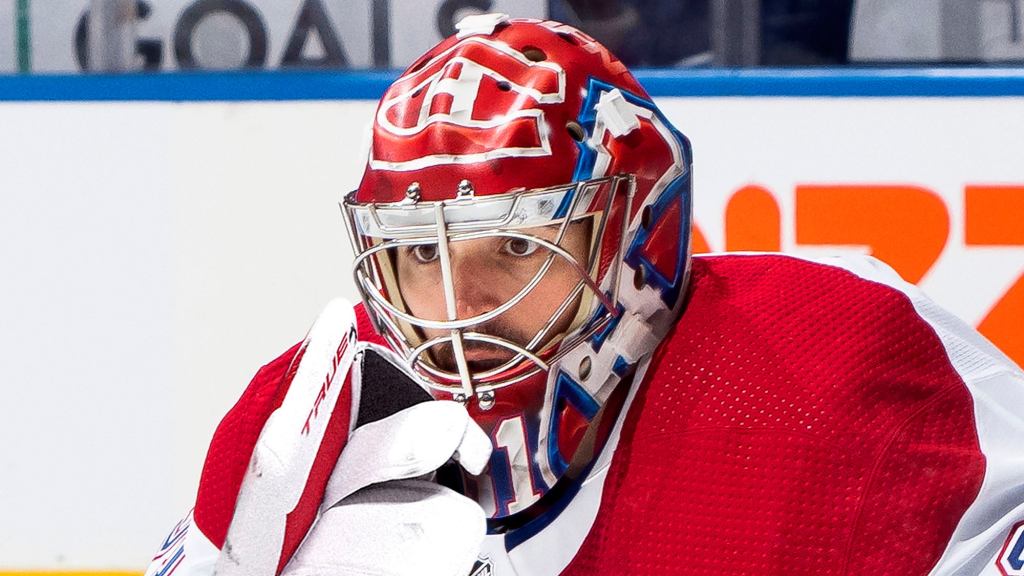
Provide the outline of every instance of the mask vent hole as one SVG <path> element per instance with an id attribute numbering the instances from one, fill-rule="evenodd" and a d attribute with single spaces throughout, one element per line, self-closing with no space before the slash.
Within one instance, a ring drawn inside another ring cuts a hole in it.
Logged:
<path id="1" fill-rule="evenodd" d="M 577 142 L 583 142 L 585 138 L 585 132 L 582 126 L 578 123 L 574 121 L 571 121 L 566 124 L 566 129 L 569 135 Z"/>
<path id="2" fill-rule="evenodd" d="M 636 269 L 634 273 L 633 282 L 634 288 L 638 290 L 638 291 L 642 289 L 646 282 L 646 274 L 642 265 Z"/>
<path id="3" fill-rule="evenodd" d="M 536 47 L 532 46 L 525 46 L 522 51 L 523 55 L 529 60 L 534 62 L 538 62 L 543 61 L 547 59 L 546 53 L 542 50 Z"/>
<path id="4" fill-rule="evenodd" d="M 574 45 L 578 44 L 577 43 L 574 37 L 570 33 L 564 32 L 558 32 L 557 35 L 562 40 Z"/>
<path id="5" fill-rule="evenodd" d="M 506 81 L 501 81 L 497 83 L 497 85 L 498 89 L 506 92 L 511 90 L 511 85 Z"/>
<path id="6" fill-rule="evenodd" d="M 424 55 L 409 68 L 406 73 L 407 74 L 413 73 L 421 69 L 433 58 L 434 54 L 431 52 Z"/>
<path id="7" fill-rule="evenodd" d="M 651 222 L 652 218 L 652 209 L 650 205 L 646 205 L 643 209 L 641 217 L 641 226 L 645 229 L 650 229 Z"/>
<path id="8" fill-rule="evenodd" d="M 591 371 L 592 366 L 592 362 L 589 356 L 585 356 L 581 361 L 578 375 L 581 381 L 585 381 L 589 378 Z"/>

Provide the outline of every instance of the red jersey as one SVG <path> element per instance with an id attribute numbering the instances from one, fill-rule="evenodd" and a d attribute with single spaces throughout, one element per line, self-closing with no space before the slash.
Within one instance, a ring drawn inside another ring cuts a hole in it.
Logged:
<path id="1" fill-rule="evenodd" d="M 1024 447 L 1024 373 L 973 330 L 943 311 L 877 261 L 866 259 L 812 261 L 780 255 L 720 255 L 694 258 L 685 312 L 648 364 L 596 465 L 570 500 L 517 531 L 488 537 L 484 551 L 496 576 L 519 574 L 837 575 L 1024 574 Z M 295 350 L 264 367 L 217 430 L 204 470 L 194 520 L 203 540 L 221 546 L 248 459 Z M 361 308 L 358 312 L 360 338 L 379 341 Z M 189 574 L 207 574 L 213 564 L 196 561 Z"/>

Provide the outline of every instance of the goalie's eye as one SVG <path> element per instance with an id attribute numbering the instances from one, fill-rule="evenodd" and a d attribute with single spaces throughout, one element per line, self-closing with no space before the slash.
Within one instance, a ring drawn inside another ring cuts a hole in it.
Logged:
<path id="1" fill-rule="evenodd" d="M 436 245 L 432 244 L 425 244 L 423 245 L 418 245 L 411 248 L 412 255 L 419 264 L 426 264 L 435 261 L 438 257 L 438 249 Z"/>
<path id="2" fill-rule="evenodd" d="M 510 238 L 503 244 L 502 249 L 505 252 L 511 255 L 521 257 L 533 254 L 540 246 L 539 244 L 531 241 L 520 238 Z"/>

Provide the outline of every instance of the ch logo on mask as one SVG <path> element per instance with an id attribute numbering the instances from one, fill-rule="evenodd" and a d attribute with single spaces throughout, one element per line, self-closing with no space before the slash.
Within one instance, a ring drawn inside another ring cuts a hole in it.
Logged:
<path id="1" fill-rule="evenodd" d="M 534 61 L 505 43 L 472 35 L 434 56 L 396 82 L 385 96 L 376 115 L 376 134 L 369 161 L 372 168 L 400 171 L 408 171 L 438 165 L 475 163 L 503 157 L 533 157 L 551 155 L 548 130 L 541 105 L 563 102 L 565 89 L 565 73 L 559 65 L 549 61 Z"/>

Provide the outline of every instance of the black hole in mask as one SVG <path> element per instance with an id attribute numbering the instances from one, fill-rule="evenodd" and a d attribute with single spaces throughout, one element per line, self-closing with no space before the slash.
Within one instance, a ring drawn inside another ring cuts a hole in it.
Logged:
<path id="1" fill-rule="evenodd" d="M 571 121 L 566 124 L 566 129 L 570 136 L 577 142 L 582 142 L 585 138 L 586 135 L 583 127 L 578 123 L 574 121 Z"/>
<path id="2" fill-rule="evenodd" d="M 650 228 L 652 217 L 652 210 L 650 205 L 644 207 L 641 218 L 641 226 L 646 229 Z"/>
<path id="3" fill-rule="evenodd" d="M 645 279 L 646 275 L 643 267 L 641 266 L 635 270 L 633 280 L 633 285 L 637 290 L 641 290 L 645 283 Z"/>
<path id="4" fill-rule="evenodd" d="M 577 44 L 576 40 L 571 33 L 564 32 L 558 32 L 557 35 L 560 39 L 569 43 L 575 45 Z"/>
<path id="5" fill-rule="evenodd" d="M 542 50 L 536 47 L 532 46 L 525 46 L 522 51 L 523 55 L 529 60 L 534 62 L 538 62 L 543 61 L 547 59 L 546 53 Z"/>
<path id="6" fill-rule="evenodd" d="M 434 50 L 423 55 L 408 68 L 405 74 L 413 73 L 421 69 L 429 62 L 435 57 Z"/>
<path id="7" fill-rule="evenodd" d="M 511 90 L 511 86 L 508 82 L 504 81 L 501 81 L 497 83 L 497 85 L 498 89 L 506 92 Z"/>

